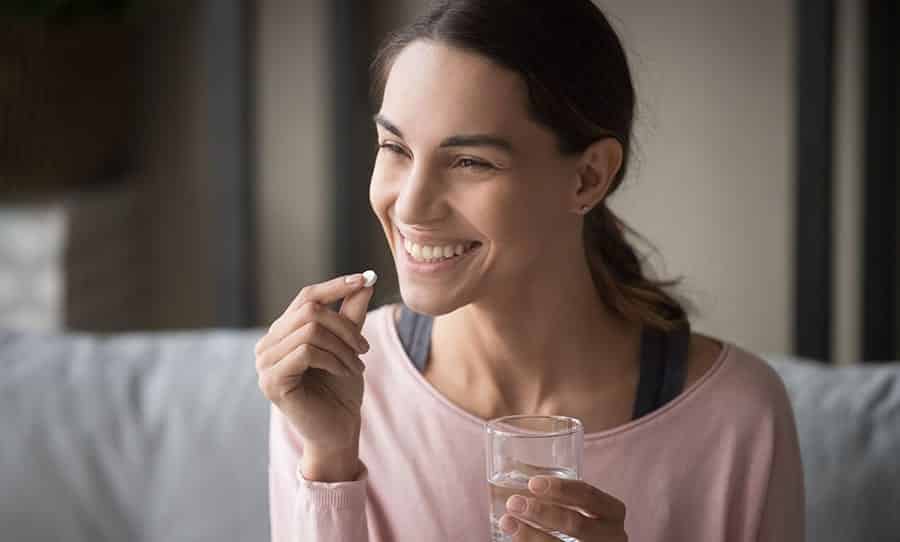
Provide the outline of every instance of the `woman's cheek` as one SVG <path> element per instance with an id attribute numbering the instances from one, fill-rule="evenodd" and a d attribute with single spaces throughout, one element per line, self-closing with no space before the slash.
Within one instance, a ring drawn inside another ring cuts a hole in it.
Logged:
<path id="1" fill-rule="evenodd" d="M 480 230 L 492 241 L 512 249 L 522 241 L 524 235 L 533 225 L 528 206 L 523 204 L 521 193 L 512 192 L 500 183 L 496 183 L 492 186 L 487 186 L 481 191 L 472 191 L 469 201 L 480 210 L 476 213 L 481 219 L 481 225 Z"/>
<path id="2" fill-rule="evenodd" d="M 376 165 L 374 169 L 370 182 L 369 191 L 370 204 L 378 217 L 385 218 L 385 212 L 391 197 L 391 190 L 390 185 L 386 180 L 384 170 Z"/>

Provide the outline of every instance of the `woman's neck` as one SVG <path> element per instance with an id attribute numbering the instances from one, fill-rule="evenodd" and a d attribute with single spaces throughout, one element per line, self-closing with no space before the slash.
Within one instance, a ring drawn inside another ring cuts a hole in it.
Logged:
<path id="1" fill-rule="evenodd" d="M 584 294 L 597 292 L 586 263 L 564 273 L 557 269 L 530 278 L 527 291 L 498 292 L 448 314 L 437 317 L 434 321 L 430 370 L 453 379 L 453 387 L 470 390 L 481 404 L 478 410 L 487 413 L 550 413 L 583 395 L 595 397 L 603 389 L 615 389 L 626 381 L 633 381 L 638 367 L 640 340 L 640 326 L 623 321 L 606 308 L 597 295 Z"/>

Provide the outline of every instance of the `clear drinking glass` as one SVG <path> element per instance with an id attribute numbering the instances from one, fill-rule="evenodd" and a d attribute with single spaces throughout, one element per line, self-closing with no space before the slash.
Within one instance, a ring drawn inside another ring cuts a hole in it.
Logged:
<path id="1" fill-rule="evenodd" d="M 583 441 L 584 433 L 582 421 L 574 417 L 539 415 L 512 415 L 489 420 L 485 425 L 487 476 L 490 494 L 491 542 L 508 542 L 512 539 L 499 528 L 499 521 L 506 511 L 506 501 L 514 494 L 533 496 L 528 487 L 528 482 L 532 476 L 543 475 L 580 480 L 582 475 Z M 557 532 L 549 531 L 550 534 L 561 540 L 574 542 L 578 540 Z"/>

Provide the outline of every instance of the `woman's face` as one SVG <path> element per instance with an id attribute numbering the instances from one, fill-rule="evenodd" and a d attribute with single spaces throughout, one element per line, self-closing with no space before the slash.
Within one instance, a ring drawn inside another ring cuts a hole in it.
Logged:
<path id="1" fill-rule="evenodd" d="M 527 88 L 519 76 L 477 55 L 430 41 L 416 41 L 405 48 L 395 59 L 386 84 L 382 106 L 376 120 L 379 147 L 370 187 L 370 202 L 384 230 L 396 263 L 402 298 L 411 309 L 427 314 L 444 314 L 488 295 L 514 295 L 529 284 L 540 284 L 566 259 L 582 256 L 573 208 L 577 182 L 577 158 L 560 156 L 553 133 L 531 120 L 527 112 Z M 416 258 L 435 257 L 438 252 L 441 257 L 451 254 L 455 256 L 437 265 L 416 262 Z M 406 253 L 409 245 L 415 256 Z"/>

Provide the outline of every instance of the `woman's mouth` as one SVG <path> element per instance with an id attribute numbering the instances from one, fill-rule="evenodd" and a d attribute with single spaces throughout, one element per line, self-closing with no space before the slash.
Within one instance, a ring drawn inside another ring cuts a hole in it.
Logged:
<path id="1" fill-rule="evenodd" d="M 478 241 L 468 241 L 449 244 L 421 244 L 407 239 L 397 232 L 403 248 L 405 262 L 411 270 L 425 272 L 433 272 L 451 268 L 458 262 L 466 259 L 483 244 Z"/>
<path id="2" fill-rule="evenodd" d="M 464 243 L 460 243 L 453 245 L 438 245 L 432 246 L 415 243 L 407 239 L 403 239 L 406 252 L 416 261 L 422 263 L 435 263 L 455 258 L 465 254 L 481 243 L 475 241 L 471 241 Z"/>

